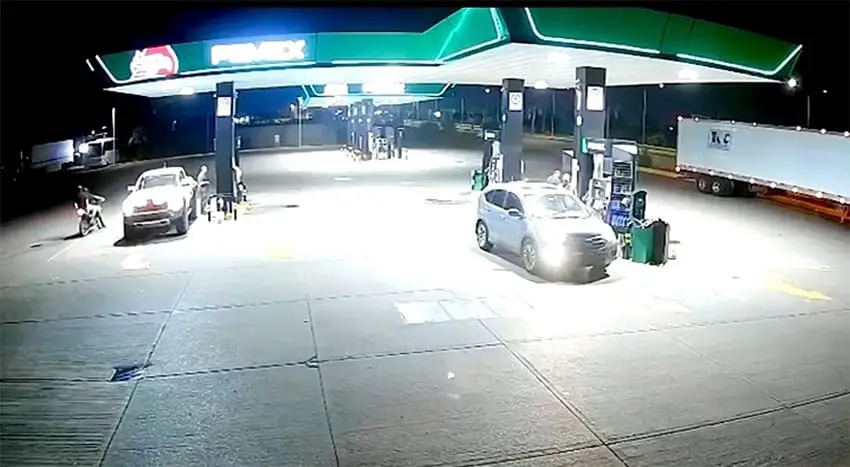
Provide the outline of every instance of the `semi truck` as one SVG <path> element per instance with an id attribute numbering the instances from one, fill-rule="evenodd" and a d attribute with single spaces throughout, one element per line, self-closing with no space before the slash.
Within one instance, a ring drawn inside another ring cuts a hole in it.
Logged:
<path id="1" fill-rule="evenodd" d="M 113 138 L 105 133 L 95 133 L 82 139 L 79 143 L 74 157 L 76 165 L 88 168 L 104 167 L 116 163 L 116 150 Z"/>
<path id="2" fill-rule="evenodd" d="M 685 118 L 679 117 L 678 127 L 676 171 L 693 179 L 696 187 L 700 192 L 717 196 L 733 196 L 750 197 L 765 193 L 782 192 L 792 197 L 809 198 L 820 203 L 830 204 L 847 212 L 850 208 L 850 132 L 838 133 L 810 129 L 781 127 L 731 121 L 714 120 L 697 117 Z"/>

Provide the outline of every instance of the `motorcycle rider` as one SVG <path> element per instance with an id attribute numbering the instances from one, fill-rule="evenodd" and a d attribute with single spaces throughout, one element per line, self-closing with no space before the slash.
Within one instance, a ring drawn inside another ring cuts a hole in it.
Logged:
<path id="1" fill-rule="evenodd" d="M 102 210 L 99 204 L 105 201 L 105 197 L 104 197 L 91 193 L 88 188 L 81 185 L 79 185 L 76 197 L 75 204 L 76 209 L 83 209 L 90 218 L 93 219 L 100 228 L 106 228 L 102 215 Z"/>

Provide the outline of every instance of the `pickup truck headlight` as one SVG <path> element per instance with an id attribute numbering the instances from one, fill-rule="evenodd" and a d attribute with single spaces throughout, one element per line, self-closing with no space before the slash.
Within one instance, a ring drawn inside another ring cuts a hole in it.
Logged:
<path id="1" fill-rule="evenodd" d="M 135 202 L 134 204 L 130 199 L 128 199 L 123 202 L 122 207 L 122 211 L 125 217 L 133 214 L 137 206 Z"/>

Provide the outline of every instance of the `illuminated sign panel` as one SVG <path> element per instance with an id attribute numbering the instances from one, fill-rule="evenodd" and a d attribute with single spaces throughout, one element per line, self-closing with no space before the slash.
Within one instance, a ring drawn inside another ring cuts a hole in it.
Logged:
<path id="1" fill-rule="evenodd" d="M 389 95 L 403 95 L 406 91 L 406 87 L 404 83 L 386 82 L 374 82 L 372 83 L 363 83 L 362 88 L 363 92 L 368 94 Z"/>
<path id="2" fill-rule="evenodd" d="M 592 111 L 603 111 L 605 107 L 604 91 L 604 87 L 592 86 L 587 86 L 587 99 L 586 106 L 587 110 Z"/>
<path id="3" fill-rule="evenodd" d="M 341 96 L 348 95 L 349 92 L 348 85 L 343 83 L 333 83 L 325 85 L 324 90 L 324 94 L 332 96 Z"/>
<path id="4" fill-rule="evenodd" d="M 179 72 L 179 61 L 177 55 L 174 50 L 169 44 L 165 46 L 149 47 L 135 52 L 129 64 L 131 80 L 137 80 L 166 77 L 174 75 Z"/>
<path id="5" fill-rule="evenodd" d="M 231 66 L 304 61 L 306 54 L 306 40 L 283 40 L 281 41 L 267 41 L 256 43 L 250 42 L 246 43 L 220 44 L 213 45 L 210 50 L 210 61 L 213 66 Z"/>

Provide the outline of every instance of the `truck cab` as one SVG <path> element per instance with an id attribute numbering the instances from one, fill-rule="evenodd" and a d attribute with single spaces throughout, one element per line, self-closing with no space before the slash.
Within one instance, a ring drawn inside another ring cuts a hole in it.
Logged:
<path id="1" fill-rule="evenodd" d="M 117 151 L 112 137 L 105 136 L 101 136 L 96 138 L 85 141 L 79 144 L 75 155 L 76 165 L 83 166 L 87 168 L 101 167 L 110 165 L 116 162 Z"/>

